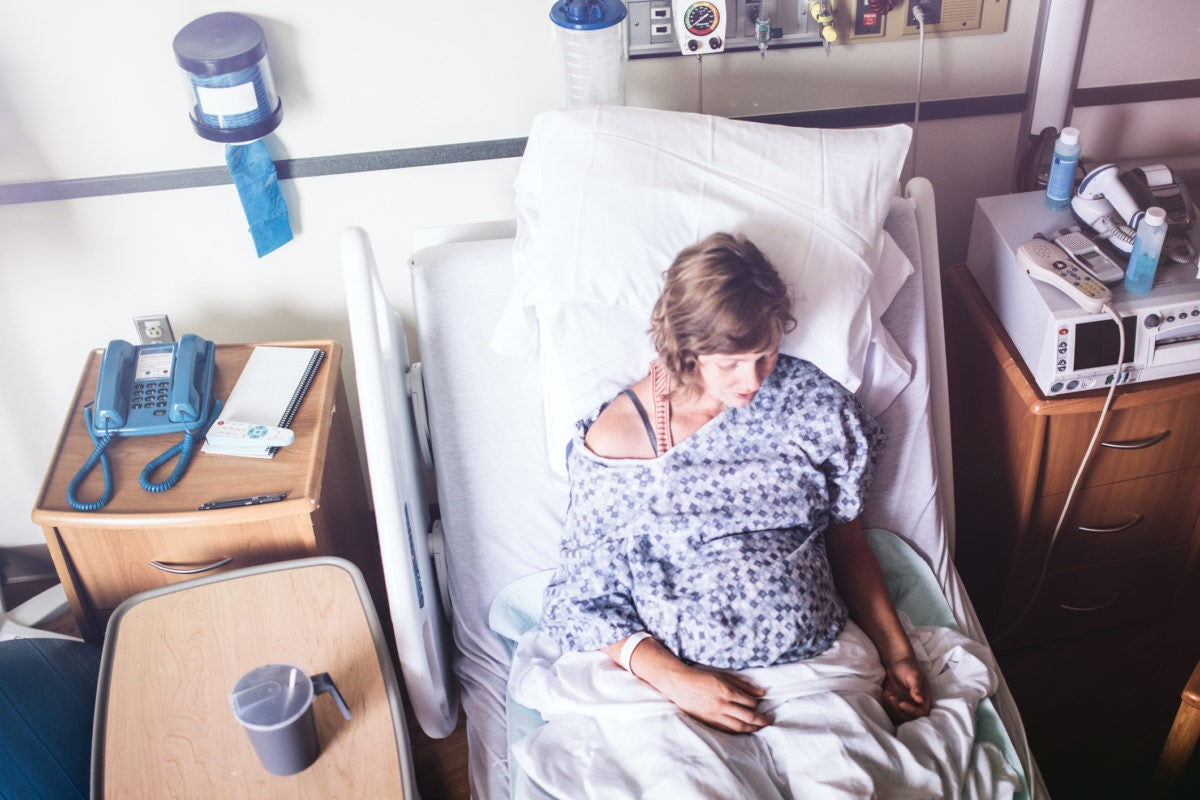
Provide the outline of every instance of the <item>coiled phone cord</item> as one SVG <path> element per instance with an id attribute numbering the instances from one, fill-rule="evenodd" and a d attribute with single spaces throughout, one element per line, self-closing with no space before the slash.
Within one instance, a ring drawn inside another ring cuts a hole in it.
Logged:
<path id="1" fill-rule="evenodd" d="M 114 493 L 112 466 L 106 450 L 118 434 L 99 434 L 94 430 L 91 405 L 83 408 L 86 429 L 95 446 L 92 453 L 69 483 L 66 491 L 68 504 L 74 511 L 89 512 L 99 510 L 110 502 Z M 184 475 L 194 455 L 197 442 L 207 431 L 219 414 L 223 402 L 216 400 L 208 418 L 197 428 L 186 431 L 182 440 L 148 463 L 139 477 L 139 483 L 146 492 L 156 493 L 166 491 L 174 487 Z M 78 489 L 97 463 L 101 465 L 104 478 L 104 490 L 97 500 L 86 502 L 78 500 Z M 156 470 L 176 456 L 179 457 L 174 469 L 166 479 L 157 483 L 150 480 Z"/>
<path id="2" fill-rule="evenodd" d="M 86 429 L 95 446 L 92 453 L 69 483 L 66 492 L 68 504 L 75 511 L 88 512 L 97 510 L 105 506 L 111 500 L 113 493 L 113 486 L 111 462 L 106 451 L 116 435 L 111 434 L 101 435 L 93 429 L 91 405 L 87 405 L 83 410 Z M 94 501 L 86 502 L 78 500 L 77 493 L 80 486 L 97 463 L 101 463 L 104 480 L 104 490 L 100 498 Z"/>
<path id="3" fill-rule="evenodd" d="M 222 404 L 219 400 L 214 402 L 209 418 L 198 428 L 186 431 L 182 440 L 159 456 L 147 463 L 139 477 L 139 483 L 146 492 L 156 493 L 166 491 L 174 487 L 183 476 L 189 466 L 195 450 L 197 439 L 201 438 L 218 416 Z M 161 482 L 156 483 L 151 480 L 154 471 L 178 455 L 178 460 L 171 474 Z"/>

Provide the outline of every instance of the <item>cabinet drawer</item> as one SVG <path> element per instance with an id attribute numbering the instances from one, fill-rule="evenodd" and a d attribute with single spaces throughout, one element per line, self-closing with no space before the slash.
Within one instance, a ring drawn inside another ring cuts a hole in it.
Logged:
<path id="1" fill-rule="evenodd" d="M 1182 398 L 1112 412 L 1084 477 L 1084 485 L 1098 485 L 1200 465 L 1200 401 L 1194 398 Z M 1046 495 L 1068 491 L 1097 421 L 1098 414 L 1054 415 L 1049 425 L 1043 461 L 1043 473 L 1038 494 Z"/>
<path id="2" fill-rule="evenodd" d="M 1085 633 L 1128 623 L 1163 613 L 1177 591 L 1184 571 L 1187 550 L 1181 548 L 1136 558 L 1107 562 L 1083 568 L 1048 574 L 1044 584 L 1029 613 L 1016 629 L 995 643 L 1002 648 L 1026 645 Z M 1026 604 L 1036 582 L 1034 576 L 1017 580 L 1009 593 L 997 632 L 1007 630 Z"/>
<path id="3" fill-rule="evenodd" d="M 311 534 L 284 519 L 264 522 L 216 527 L 197 527 L 107 530 L 94 528 L 59 531 L 83 590 L 95 609 L 110 611 L 130 596 L 139 592 L 219 571 L 315 555 L 317 551 Z"/>
<path id="4" fill-rule="evenodd" d="M 1200 511 L 1200 467 L 1085 489 L 1080 491 L 1059 535 L 1049 567 L 1052 572 L 1187 545 Z M 1038 573 L 1067 494 L 1063 493 L 1037 499 L 1031 532 L 1022 548 L 1017 575 L 1026 576 Z"/>

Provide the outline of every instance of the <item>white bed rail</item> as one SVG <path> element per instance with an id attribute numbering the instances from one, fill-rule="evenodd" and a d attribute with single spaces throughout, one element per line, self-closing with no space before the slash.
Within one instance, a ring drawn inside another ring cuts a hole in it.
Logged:
<path id="1" fill-rule="evenodd" d="M 431 528 L 422 478 L 418 470 L 421 463 L 408 384 L 410 365 L 403 323 L 383 292 L 367 232 L 353 226 L 342 233 L 341 256 L 365 448 L 393 630 L 406 690 L 417 719 L 425 733 L 437 739 L 450 735 L 458 719 L 458 697 L 451 663 L 452 645 L 429 544 Z"/>

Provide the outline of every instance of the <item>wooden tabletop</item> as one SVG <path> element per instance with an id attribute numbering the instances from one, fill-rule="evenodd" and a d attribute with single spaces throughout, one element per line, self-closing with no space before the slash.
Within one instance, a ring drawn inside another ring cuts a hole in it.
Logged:
<path id="1" fill-rule="evenodd" d="M 225 578 L 205 579 L 130 598 L 113 617 L 106 642 L 97 702 L 98 722 L 93 750 L 93 797 L 98 798 L 332 798 L 404 798 L 406 785 L 412 787 L 407 737 L 398 686 L 376 621 L 367 619 L 365 586 L 347 561 L 310 559 L 238 571 Z M 353 719 L 344 720 L 330 695 L 318 695 L 313 706 L 321 751 L 315 763 L 293 776 L 276 776 L 263 769 L 248 738 L 233 714 L 227 698 L 241 675 L 267 663 L 294 664 L 310 675 L 327 671 L 348 703 Z"/>
<path id="2" fill-rule="evenodd" d="M 340 366 L 341 347 L 336 341 L 270 342 L 272 346 L 323 348 L 327 355 L 291 426 L 295 433 L 295 443 L 281 449 L 269 460 L 197 452 L 184 478 L 170 491 L 150 494 L 139 487 L 139 475 L 147 463 L 181 440 L 182 433 L 116 438 L 108 449 L 113 470 L 115 493 L 111 503 L 96 512 L 73 511 L 66 500 L 66 488 L 95 447 L 86 430 L 81 409 L 94 399 L 102 349 L 90 353 L 32 516 L 39 525 L 75 525 L 125 529 L 145 525 L 161 526 L 168 518 L 173 525 L 211 524 L 211 512 L 197 512 L 202 503 L 229 497 L 288 492 L 283 504 L 312 506 L 319 502 L 323 455 L 328 439 Z M 255 344 L 218 344 L 213 388 L 217 399 L 227 399 Z M 77 496 L 84 501 L 98 498 L 103 490 L 103 472 L 97 465 L 81 486 Z M 280 503 L 244 508 L 240 519 L 250 521 L 256 513 L 266 518 L 288 512 Z M 159 481 L 175 467 L 174 459 L 154 474 Z"/>

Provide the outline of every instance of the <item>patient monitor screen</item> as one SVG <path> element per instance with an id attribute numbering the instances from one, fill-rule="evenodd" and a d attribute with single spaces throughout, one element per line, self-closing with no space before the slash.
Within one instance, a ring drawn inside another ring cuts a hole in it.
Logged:
<path id="1" fill-rule="evenodd" d="M 1081 323 L 1075 326 L 1074 370 L 1076 371 L 1116 365 L 1120 343 L 1118 330 L 1110 319 Z M 1132 361 L 1137 329 L 1137 316 L 1123 317 L 1125 332 L 1125 346 L 1123 363 L 1127 364 Z"/>

